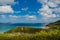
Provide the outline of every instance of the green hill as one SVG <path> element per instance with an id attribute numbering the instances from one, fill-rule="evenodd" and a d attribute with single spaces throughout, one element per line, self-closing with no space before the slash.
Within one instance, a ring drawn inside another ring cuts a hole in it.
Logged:
<path id="1" fill-rule="evenodd" d="M 53 29 L 60 29 L 60 20 L 57 21 L 53 23 L 49 23 L 51 24 L 45 25 Z"/>

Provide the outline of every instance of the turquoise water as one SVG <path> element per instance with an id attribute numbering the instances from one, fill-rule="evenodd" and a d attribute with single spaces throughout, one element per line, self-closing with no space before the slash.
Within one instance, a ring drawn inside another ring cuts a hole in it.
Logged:
<path id="1" fill-rule="evenodd" d="M 0 25 L 0 33 L 2 33 L 12 29 L 13 28 L 17 27 L 15 26 L 20 26 L 21 28 L 21 25 L 10 25 L 2 24 L 4 25 Z M 35 26 L 29 26 L 27 27 L 34 28 L 41 28 L 45 26 L 41 25 L 37 25 Z M 24 26 L 24 25 L 23 24 L 23 26 Z"/>

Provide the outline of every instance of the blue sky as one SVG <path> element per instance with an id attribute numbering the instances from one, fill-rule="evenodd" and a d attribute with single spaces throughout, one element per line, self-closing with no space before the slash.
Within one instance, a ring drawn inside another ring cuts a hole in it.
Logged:
<path id="1" fill-rule="evenodd" d="M 0 0 L 0 22 L 7 23 L 7 22 L 16 23 L 46 23 L 53 22 L 57 20 L 60 20 L 60 0 Z"/>

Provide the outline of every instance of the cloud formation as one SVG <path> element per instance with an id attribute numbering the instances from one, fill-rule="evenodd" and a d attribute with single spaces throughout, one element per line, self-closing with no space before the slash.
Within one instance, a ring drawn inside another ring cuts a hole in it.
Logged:
<path id="1" fill-rule="evenodd" d="M 15 19 L 19 17 L 15 15 L 9 15 L 10 18 Z"/>
<path id="2" fill-rule="evenodd" d="M 44 17 L 42 18 L 49 19 L 59 17 L 60 13 L 59 15 L 60 11 L 60 8 L 59 3 L 60 5 L 60 0 L 38 0 L 38 2 L 42 3 L 42 8 L 39 9 L 38 13 Z M 52 13 L 55 12 L 57 13 Z M 50 9 L 50 7 L 51 7 L 51 8 Z"/>
<path id="3" fill-rule="evenodd" d="M 13 13 L 15 11 L 10 7 L 12 6 L 0 6 L 0 13 Z"/>
<path id="4" fill-rule="evenodd" d="M 32 15 L 33 16 L 26 15 L 26 19 L 29 20 L 36 20 L 36 16 Z"/>
<path id="5" fill-rule="evenodd" d="M 0 0 L 0 5 L 11 5 L 15 3 L 15 1 L 13 0 Z"/>
<path id="6" fill-rule="evenodd" d="M 51 7 L 58 7 L 60 3 L 60 0 L 39 0 L 37 1 L 43 4 L 43 5 L 47 5 Z"/>
<path id="7" fill-rule="evenodd" d="M 9 18 L 14 19 L 21 19 L 21 18 L 25 20 L 36 20 L 36 16 L 30 15 L 21 16 L 13 15 L 9 15 Z"/>
<path id="8" fill-rule="evenodd" d="M 14 13 L 14 11 L 11 6 L 14 4 L 15 4 L 19 3 L 14 1 L 16 0 L 0 0 L 0 14 L 3 13 Z"/>
<path id="9" fill-rule="evenodd" d="M 39 12 L 41 16 L 42 15 L 44 17 L 49 18 L 53 18 L 58 16 L 56 14 L 52 14 L 53 10 L 52 9 L 48 9 L 50 8 L 46 5 L 44 5 L 43 8 L 39 9 L 38 14 Z"/>

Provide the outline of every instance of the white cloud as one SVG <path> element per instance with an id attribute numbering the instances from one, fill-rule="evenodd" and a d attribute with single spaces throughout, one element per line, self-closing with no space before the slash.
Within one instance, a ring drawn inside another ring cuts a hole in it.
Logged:
<path id="1" fill-rule="evenodd" d="M 60 0 L 38 0 L 38 2 L 42 3 L 44 6 L 46 4 L 51 7 L 58 7 L 59 3 L 60 5 Z"/>
<path id="2" fill-rule="evenodd" d="M 15 15 L 9 15 L 10 18 L 15 19 L 19 17 Z"/>
<path id="3" fill-rule="evenodd" d="M 57 7 L 58 5 L 57 4 L 52 2 L 48 2 L 48 4 L 47 2 L 48 6 L 53 7 Z"/>
<path id="4" fill-rule="evenodd" d="M 59 8 L 51 9 L 55 12 L 60 13 L 60 7 Z"/>
<path id="5" fill-rule="evenodd" d="M 14 13 L 14 11 L 11 6 L 11 5 L 19 3 L 14 1 L 16 0 L 0 0 L 0 13 Z"/>
<path id="6" fill-rule="evenodd" d="M 0 13 L 13 13 L 15 11 L 10 7 L 12 6 L 0 6 Z"/>
<path id="7" fill-rule="evenodd" d="M 0 0 L 0 5 L 2 5 L 13 4 L 15 3 L 14 0 Z"/>
<path id="8" fill-rule="evenodd" d="M 58 17 L 60 15 L 58 14 L 59 15 L 53 14 L 53 12 L 54 10 L 49 8 L 48 5 L 43 5 L 43 7 L 41 9 L 40 8 L 38 12 L 43 18 L 44 19 L 46 20 Z M 56 9 L 55 10 L 56 12 Z"/>
<path id="9" fill-rule="evenodd" d="M 60 0 L 37 0 L 41 3 L 42 3 L 43 7 L 42 5 L 42 9 L 41 7 L 38 12 L 43 18 L 43 19 L 47 19 L 45 20 L 50 19 L 54 18 L 59 17 L 58 11 L 60 14 L 60 8 L 58 8 L 58 4 L 60 4 L 60 1 L 59 3 Z M 57 12 L 57 14 L 53 14 L 53 12 Z M 54 7 L 54 9 L 50 8 L 48 7 Z"/>
<path id="10" fill-rule="evenodd" d="M 33 16 L 27 15 L 25 16 L 27 20 L 36 20 L 36 16 L 32 15 Z"/>
<path id="11" fill-rule="evenodd" d="M 60 0 L 50 0 L 48 1 L 52 2 L 56 4 L 60 4 Z"/>
<path id="12" fill-rule="evenodd" d="M 32 15 L 31 17 L 31 15 L 19 16 L 13 15 L 9 15 L 9 18 L 14 19 L 18 19 L 16 18 L 20 19 L 23 18 L 21 19 L 30 20 L 36 20 L 36 16 Z"/>
<path id="13" fill-rule="evenodd" d="M 36 0 L 39 2 L 43 4 L 45 4 L 49 1 L 47 0 Z"/>
<path id="14" fill-rule="evenodd" d="M 28 9 L 28 7 L 24 8 L 23 8 L 20 10 L 27 11 Z"/>
<path id="15" fill-rule="evenodd" d="M 42 5 L 44 6 L 40 9 L 39 9 L 38 13 L 44 17 L 48 18 L 52 18 L 57 16 L 54 14 L 52 14 L 52 10 L 46 5 Z"/>
<path id="16" fill-rule="evenodd" d="M 44 6 L 40 9 L 39 10 L 38 12 L 40 13 L 41 11 L 41 14 L 46 14 L 44 13 L 48 14 L 52 14 L 52 10 L 46 5 L 42 5 Z"/>

